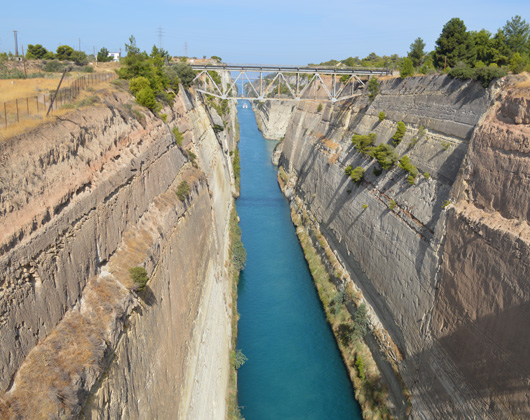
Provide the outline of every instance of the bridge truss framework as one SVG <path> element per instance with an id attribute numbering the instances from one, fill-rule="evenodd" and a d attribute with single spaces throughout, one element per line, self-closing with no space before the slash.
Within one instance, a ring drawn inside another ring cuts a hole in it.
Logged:
<path id="1" fill-rule="evenodd" d="M 191 65 L 192 69 L 198 72 L 194 80 L 199 85 L 197 90 L 202 93 L 223 99 L 241 99 L 263 101 L 271 100 L 314 101 L 329 101 L 333 103 L 360 95 L 365 86 L 364 82 L 361 78 L 368 79 L 373 76 L 382 76 L 390 74 L 390 70 L 382 69 L 359 69 L 281 66 L 243 65 Z M 250 80 L 249 73 L 259 75 Z M 221 75 L 221 83 L 215 82 L 219 75 Z M 241 83 L 241 90 L 238 95 L 238 82 Z M 337 76 L 342 79 L 337 82 Z M 284 87 L 282 92 L 282 82 Z"/>

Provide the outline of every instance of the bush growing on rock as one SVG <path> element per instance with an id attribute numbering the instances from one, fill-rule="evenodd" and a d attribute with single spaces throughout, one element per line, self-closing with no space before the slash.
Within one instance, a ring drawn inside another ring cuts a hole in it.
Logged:
<path id="1" fill-rule="evenodd" d="M 350 176 L 354 183 L 355 182 L 359 182 L 363 179 L 365 171 L 362 167 L 359 166 L 352 170 Z"/>
<path id="2" fill-rule="evenodd" d="M 352 142 L 357 150 L 361 153 L 366 154 L 368 153 L 369 149 L 369 148 L 375 141 L 377 137 L 378 136 L 374 133 L 370 133 L 369 135 L 362 135 L 354 134 L 352 137 Z"/>
<path id="3" fill-rule="evenodd" d="M 153 91 L 150 87 L 143 87 L 136 95 L 136 100 L 138 104 L 143 106 L 147 108 L 156 113 L 161 109 L 161 105 L 156 101 L 155 95 Z"/>
<path id="4" fill-rule="evenodd" d="M 133 281 L 133 289 L 140 292 L 144 290 L 146 286 L 148 279 L 149 279 L 145 268 L 138 266 L 129 269 L 130 276 Z"/>
<path id="5" fill-rule="evenodd" d="M 409 157 L 405 155 L 401 159 L 399 165 L 399 167 L 409 174 L 407 178 L 408 182 L 412 185 L 415 183 L 415 179 L 418 174 L 418 172 L 417 167 L 411 164 L 410 161 Z"/>
<path id="6" fill-rule="evenodd" d="M 400 77 L 403 79 L 414 75 L 414 68 L 413 63 L 411 59 L 407 57 L 405 57 L 402 61 L 400 68 Z"/>
<path id="7" fill-rule="evenodd" d="M 404 123 L 400 120 L 397 124 L 397 128 L 395 133 L 392 138 L 395 145 L 399 145 L 404 136 L 406 131 L 406 127 Z"/>
<path id="8" fill-rule="evenodd" d="M 175 139 L 176 143 L 180 146 L 182 146 L 184 137 L 182 133 L 179 130 L 177 126 L 176 126 L 172 129 Z"/>
<path id="9" fill-rule="evenodd" d="M 370 101 L 373 101 L 379 92 L 379 88 L 380 84 L 378 79 L 377 77 L 373 77 L 369 79 L 368 86 L 367 88 L 369 93 L 369 97 Z"/>
<path id="10" fill-rule="evenodd" d="M 381 122 L 386 118 L 386 114 L 385 113 L 381 111 L 382 112 L 380 112 L 378 117 L 380 122 Z"/>
<path id="11" fill-rule="evenodd" d="M 189 194 L 190 192 L 190 188 L 188 183 L 184 180 L 178 185 L 177 189 L 176 194 L 180 201 L 184 201 Z"/>
<path id="12" fill-rule="evenodd" d="M 150 87 L 150 83 L 148 79 L 142 76 L 140 76 L 130 80 L 129 85 L 129 91 L 134 95 L 135 95 L 141 90 L 145 88 Z"/>
<path id="13" fill-rule="evenodd" d="M 369 155 L 377 160 L 382 169 L 388 170 L 394 165 L 397 160 L 397 156 L 395 155 L 394 148 L 387 144 L 381 144 L 376 147 L 372 147 L 370 151 L 369 150 Z"/>

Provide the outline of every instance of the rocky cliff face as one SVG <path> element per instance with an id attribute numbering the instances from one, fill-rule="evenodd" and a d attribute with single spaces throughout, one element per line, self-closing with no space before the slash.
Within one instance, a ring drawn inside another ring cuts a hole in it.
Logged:
<path id="1" fill-rule="evenodd" d="M 163 110 L 168 116 L 167 124 L 143 108 L 137 107 L 126 92 L 105 93 L 99 106 L 71 113 L 32 133 L 1 145 L 0 246 L 3 252 L 0 261 L 0 337 L 2 349 L 0 356 L 1 418 L 200 418 L 225 418 L 231 330 L 231 292 L 228 268 L 228 227 L 234 189 L 229 152 L 234 149 L 235 114 L 226 123 L 230 130 L 215 135 L 210 121 L 219 117 L 190 95 L 181 92 L 172 107 Z M 137 266 L 145 267 L 150 278 L 146 290 L 136 293 L 128 269 Z M 190 191 L 181 201 L 175 192 L 184 180 Z M 181 146 L 177 145 L 171 128 L 176 126 L 185 135 Z"/>
<path id="2" fill-rule="evenodd" d="M 256 116 L 258 126 L 265 138 L 271 140 L 282 140 L 285 135 L 291 119 L 295 106 L 293 101 L 266 101 L 261 103 L 251 103 Z"/>
<path id="3" fill-rule="evenodd" d="M 300 104 L 293 112 L 285 137 L 280 165 L 286 175 L 285 192 L 300 211 L 309 213 L 348 273 L 360 291 L 371 309 L 373 329 L 389 339 L 379 340 L 376 350 L 397 361 L 402 382 L 412 396 L 412 418 L 502 418 L 528 415 L 528 406 L 523 385 L 529 376 L 517 361 L 523 359 L 527 335 L 519 320 L 527 318 L 528 295 L 527 228 L 528 213 L 526 186 L 528 134 L 524 125 L 528 117 L 522 99 L 506 93 L 492 109 L 499 87 L 487 92 L 477 83 L 452 80 L 444 76 L 382 81 L 380 93 L 371 104 L 365 96 L 318 111 L 317 103 Z M 419 173 L 413 185 L 408 184 L 406 172 L 396 166 L 381 173 L 376 161 L 357 151 L 351 143 L 352 134 L 377 133 L 376 144 L 390 143 L 398 121 L 404 121 L 408 130 L 395 151 L 399 158 L 406 154 Z M 359 184 L 353 183 L 344 173 L 348 165 L 365 169 L 364 180 Z M 382 370 L 388 384 L 397 382 Z M 383 122 L 377 118 L 381 111 L 387 115 Z M 404 360 L 392 350 L 396 345 Z M 396 401 L 400 397 L 391 386 Z"/>

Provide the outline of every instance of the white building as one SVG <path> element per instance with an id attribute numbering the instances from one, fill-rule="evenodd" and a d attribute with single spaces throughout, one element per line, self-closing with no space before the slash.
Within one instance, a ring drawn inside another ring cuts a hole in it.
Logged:
<path id="1" fill-rule="evenodd" d="M 120 53 L 118 52 L 109 52 L 108 55 L 109 57 L 113 57 L 113 62 L 119 62 L 120 58 Z"/>

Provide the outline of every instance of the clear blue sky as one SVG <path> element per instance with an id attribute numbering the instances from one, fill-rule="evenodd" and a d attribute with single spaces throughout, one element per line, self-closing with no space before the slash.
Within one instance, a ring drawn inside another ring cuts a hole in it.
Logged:
<path id="1" fill-rule="evenodd" d="M 77 49 L 80 37 L 82 50 L 89 53 L 104 46 L 113 52 L 121 48 L 133 33 L 140 49 L 150 51 L 154 43 L 158 44 L 158 27 L 164 29 L 163 47 L 173 55 L 183 55 L 185 41 L 188 46 L 188 56 L 219 55 L 224 61 L 234 63 L 303 64 L 355 56 L 364 57 L 373 51 L 379 55 L 406 54 L 411 43 L 420 35 L 427 44 L 426 49 L 432 50 L 445 22 L 454 17 L 462 18 L 469 30 L 487 29 L 494 32 L 517 14 L 530 23 L 530 0 L 448 0 L 440 1 L 418 0 L 380 1 L 354 0 L 294 1 L 270 0 L 257 2 L 245 0 L 155 0 L 149 1 L 125 0 L 90 0 L 79 2 L 58 0 L 44 1 L 27 0 L 19 1 L 2 0 L 0 15 L 0 51 L 14 51 L 13 30 L 18 30 L 19 44 L 41 44 L 54 51 L 59 45 L 67 44 Z"/>

